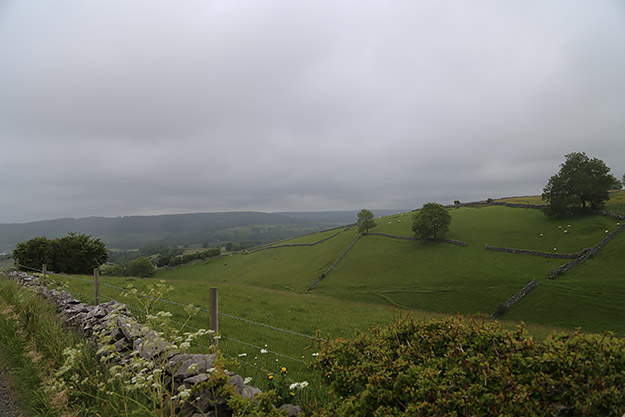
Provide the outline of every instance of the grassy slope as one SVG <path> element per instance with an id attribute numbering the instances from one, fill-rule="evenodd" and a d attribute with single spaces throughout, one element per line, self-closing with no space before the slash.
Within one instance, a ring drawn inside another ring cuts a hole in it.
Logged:
<path id="1" fill-rule="evenodd" d="M 574 327 L 579 325 L 584 331 L 599 332 L 611 330 L 620 335 L 625 335 L 625 306 L 623 302 L 625 294 L 625 234 L 622 233 L 607 245 L 593 258 L 553 280 L 543 280 L 540 287 L 532 292 L 521 302 L 506 313 L 505 318 L 512 320 L 522 320 L 556 326 Z"/>
<path id="2" fill-rule="evenodd" d="M 536 257 L 484 251 L 485 244 L 549 251 L 556 247 L 559 252 L 574 252 L 591 245 L 603 238 L 605 228 L 614 227 L 614 221 L 598 216 L 570 219 L 565 223 L 548 219 L 536 210 L 490 206 L 482 208 L 464 208 L 452 210 L 453 222 L 449 238 L 467 241 L 468 247 L 462 247 L 441 243 L 394 240 L 377 236 L 365 236 L 315 291 L 330 296 L 374 302 L 390 302 L 398 306 L 450 313 L 470 313 L 491 312 L 500 304 L 533 279 L 547 278 L 549 271 L 560 265 L 563 261 Z M 376 231 L 409 236 L 410 225 L 408 216 L 395 216 L 392 220 L 380 221 Z M 565 234 L 558 226 L 569 226 L 569 233 Z"/>
<path id="3" fill-rule="evenodd" d="M 616 222 L 602 216 L 579 217 L 564 221 L 545 218 L 539 210 L 489 206 L 481 208 L 462 208 L 452 210 L 453 222 L 448 237 L 468 242 L 467 248 L 440 243 L 398 240 L 377 236 L 365 236 L 323 281 L 313 290 L 314 294 L 361 302 L 391 304 L 404 309 L 417 309 L 443 313 L 489 313 L 534 278 L 545 282 L 550 270 L 562 264 L 562 260 L 484 251 L 484 244 L 548 251 L 574 252 L 594 244 L 604 237 L 606 229 L 613 230 Z M 158 277 L 172 282 L 191 281 L 249 286 L 301 292 L 321 275 L 349 245 L 358 234 L 353 228 L 314 247 L 291 247 L 272 249 L 252 254 L 218 258 L 205 263 L 158 273 Z M 411 216 L 407 213 L 379 219 L 375 231 L 404 236 L 411 236 Z M 289 241 L 289 243 L 310 243 L 336 232 L 326 232 L 318 236 L 311 235 Z M 575 322 L 563 320 L 558 322 L 559 326 L 574 328 Z M 532 316 L 515 318 L 543 322 Z M 608 321 L 605 328 L 612 328 Z"/>
<path id="4" fill-rule="evenodd" d="M 448 237 L 468 242 L 467 248 L 441 243 L 398 240 L 377 236 L 365 236 L 312 293 L 304 292 L 337 258 L 358 235 L 355 228 L 337 230 L 340 235 L 313 247 L 287 247 L 267 250 L 248 255 L 223 256 L 203 263 L 160 272 L 155 279 L 132 280 L 139 288 L 163 278 L 177 288 L 166 299 L 208 307 L 208 287 L 220 287 L 220 308 L 222 312 L 308 334 L 321 328 L 323 337 L 349 336 L 355 329 L 390 322 L 400 309 L 425 318 L 445 314 L 490 312 L 534 278 L 543 284 L 502 318 L 571 329 L 579 325 L 594 332 L 610 329 L 623 333 L 618 302 L 623 291 L 613 279 L 624 268 L 614 259 L 622 248 L 624 235 L 610 243 L 595 259 L 554 282 L 547 279 L 548 272 L 565 261 L 485 251 L 484 244 L 550 251 L 571 252 L 593 245 L 605 236 L 604 230 L 613 230 L 617 222 L 600 216 L 569 219 L 565 221 L 547 219 L 537 210 L 490 206 L 479 208 L 452 209 L 453 222 Z M 309 341 L 222 317 L 221 330 L 224 335 L 286 354 L 297 357 L 307 352 Z M 374 231 L 411 237 L 411 215 L 407 213 L 378 219 L 378 227 Z M 222 347 L 233 356 L 242 352 L 253 354 L 254 349 L 223 340 Z M 312 243 L 337 232 L 329 231 L 280 243 Z M 595 276 L 596 287 L 589 288 L 586 278 L 574 278 L 593 265 L 595 269 L 586 272 Z M 73 290 L 87 294 L 92 292 L 90 283 L 71 281 Z M 191 323 L 197 327 L 207 327 L 207 319 L 203 312 Z M 544 327 L 529 325 L 534 335 L 543 336 L 548 332 Z M 130 280 L 104 277 L 103 281 L 122 286 Z M 119 291 L 103 287 L 103 295 L 119 299 Z M 586 319 L 580 306 L 592 306 L 593 311 Z M 610 307 L 605 307 L 602 300 L 608 300 Z"/>

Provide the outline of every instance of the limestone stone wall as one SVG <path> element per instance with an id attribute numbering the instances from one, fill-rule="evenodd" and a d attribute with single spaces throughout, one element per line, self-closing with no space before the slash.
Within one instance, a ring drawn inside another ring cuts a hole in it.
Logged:
<path id="1" fill-rule="evenodd" d="M 599 251 L 604 246 L 613 239 L 620 233 L 625 229 L 625 224 L 623 224 L 618 227 L 606 237 L 599 242 L 598 244 L 591 248 L 584 250 L 581 256 L 551 271 L 549 278 L 554 279 L 559 275 L 580 264 L 584 262 Z"/>
<path id="2" fill-rule="evenodd" d="M 170 343 L 161 337 L 154 331 L 141 324 L 134 319 L 125 305 L 114 301 L 93 306 L 84 303 L 74 298 L 69 292 L 50 289 L 40 283 L 38 278 L 22 272 L 14 272 L 9 275 L 21 284 L 32 288 L 41 295 L 55 303 L 61 319 L 68 324 L 80 330 L 85 337 L 97 343 L 101 341 L 102 337 L 96 337 L 96 329 L 103 329 L 114 351 L 120 354 L 121 362 L 136 354 L 145 359 L 159 363 L 165 374 L 165 386 L 173 386 L 175 393 L 181 387 L 191 388 L 208 380 L 211 372 L 215 354 L 195 354 L 181 353 Z M 205 387 L 193 392 L 193 401 L 189 401 L 180 411 L 180 415 L 186 417 L 215 416 L 231 416 L 232 412 L 227 405 L 225 398 L 214 398 L 212 390 Z M 226 372 L 229 378 L 228 383 L 243 397 L 252 398 L 262 390 L 246 384 L 241 376 Z M 302 410 L 288 404 L 284 409 L 289 411 L 289 415 L 296 415 Z"/>
<path id="3" fill-rule="evenodd" d="M 547 258 L 562 259 L 575 259 L 583 255 L 587 251 L 591 249 L 589 248 L 585 249 L 582 251 L 574 253 L 568 253 L 566 254 L 545 252 L 514 248 L 500 247 L 485 245 L 486 250 L 493 251 L 510 253 L 517 254 L 524 254 L 543 257 Z"/>

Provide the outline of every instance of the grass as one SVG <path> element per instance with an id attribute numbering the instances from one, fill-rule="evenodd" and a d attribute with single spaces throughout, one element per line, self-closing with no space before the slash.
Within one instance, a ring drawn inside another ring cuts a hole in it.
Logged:
<path id="1" fill-rule="evenodd" d="M 555 326 L 572 327 L 579 327 L 588 332 L 602 332 L 610 330 L 621 336 L 625 336 L 625 306 L 622 301 L 625 297 L 625 242 L 625 234 L 621 233 L 592 258 L 553 280 L 543 280 L 540 286 L 507 312 L 504 317 L 510 320 L 521 320 Z"/>
<path id="2" fill-rule="evenodd" d="M 546 203 L 539 194 L 538 196 L 524 196 L 510 197 L 493 200 L 499 202 L 505 202 L 523 204 L 527 204 L 542 205 Z"/>
<path id="3" fill-rule="evenodd" d="M 447 314 L 399 308 L 381 304 L 342 300 L 331 297 L 254 287 L 246 285 L 222 283 L 213 283 L 196 280 L 190 281 L 179 279 L 174 282 L 175 290 L 163 297 L 171 301 L 209 308 L 208 290 L 212 285 L 219 289 L 220 312 L 304 334 L 313 335 L 319 330 L 319 336 L 325 339 L 341 337 L 351 337 L 356 329 L 366 330 L 373 325 L 388 325 L 401 315 L 409 314 L 418 319 L 426 320 L 443 317 Z M 265 374 L 261 369 L 276 373 L 283 365 L 289 369 L 289 376 L 293 381 L 304 380 L 312 381 L 316 378 L 301 361 L 311 363 L 318 346 L 309 339 L 259 326 L 226 317 L 220 315 L 220 347 L 223 353 L 238 360 L 239 364 L 229 364 L 231 369 L 244 375 L 254 377 L 254 383 L 263 386 Z M 59 281 L 66 282 L 75 297 L 93 304 L 93 286 L 91 282 L 55 277 Z M 101 282 L 119 287 L 130 284 L 142 291 L 159 281 L 155 278 L 135 279 L 131 278 L 101 277 Z M 102 300 L 116 299 L 133 305 L 132 301 L 119 296 L 121 291 L 103 284 L 100 289 Z M 156 308 L 174 313 L 174 321 L 182 321 L 186 317 L 182 307 L 159 301 Z M 190 320 L 190 325 L 197 328 L 208 328 L 208 314 L 202 311 Z M 527 328 L 537 338 L 544 338 L 554 329 L 545 326 L 533 325 Z M 206 352 L 209 341 L 204 340 L 197 351 Z M 271 353 L 260 355 L 260 348 L 267 348 Z M 518 323 L 509 322 L 506 326 L 513 329 Z M 79 277 L 87 281 L 91 277 Z"/>
<path id="4" fill-rule="evenodd" d="M 562 264 L 562 260 L 485 251 L 485 244 L 551 252 L 566 253 L 575 252 L 595 244 L 605 236 L 605 230 L 614 230 L 617 221 L 601 216 L 588 216 L 557 220 L 547 218 L 538 210 L 492 206 L 452 209 L 452 225 L 447 237 L 468 242 L 468 246 L 462 247 L 442 243 L 398 240 L 379 236 L 364 236 L 332 272 L 315 287 L 313 294 L 342 300 L 394 306 L 399 309 L 435 312 L 441 314 L 489 314 L 533 279 L 545 282 L 550 271 Z M 191 281 L 223 285 L 232 284 L 301 293 L 329 267 L 357 236 L 357 231 L 353 228 L 314 247 L 292 247 L 272 249 L 248 255 L 234 255 L 183 268 L 160 272 L 157 276 L 172 283 Z M 378 227 L 372 231 L 411 237 L 411 213 L 405 213 L 377 219 Z M 578 325 L 578 321 L 565 319 L 567 313 L 562 313 L 563 319 L 556 322 L 557 326 L 572 329 Z M 592 328 L 599 330 L 615 329 L 617 318 L 612 318 Z M 544 323 L 534 315 L 516 315 L 515 319 Z M 315 234 L 292 240 L 288 243 L 311 243 Z"/>
<path id="5" fill-rule="evenodd" d="M 305 290 L 325 272 L 358 235 L 356 228 L 338 229 L 287 240 L 282 244 L 313 243 L 339 232 L 337 236 L 313 247 L 287 247 L 270 249 L 246 255 L 231 254 L 196 264 L 159 272 L 151 279 L 101 277 L 103 282 L 122 287 L 130 283 L 141 289 L 161 279 L 176 287 L 166 298 L 181 303 L 208 307 L 208 288 L 214 286 L 220 289 L 220 309 L 223 313 L 310 335 L 320 329 L 323 338 L 349 337 L 355 329 L 365 329 L 374 324 L 388 325 L 402 311 L 424 319 L 453 314 L 489 314 L 534 278 L 542 284 L 502 317 L 511 327 L 525 320 L 532 335 L 542 338 L 554 328 L 571 330 L 581 325 L 585 331 L 602 332 L 609 329 L 625 335 L 619 303 L 624 291 L 620 285 L 623 266 L 617 259 L 623 248 L 623 236 L 619 236 L 591 260 L 554 281 L 547 279 L 549 272 L 566 261 L 486 251 L 485 244 L 562 253 L 575 252 L 595 244 L 616 227 L 616 221 L 602 216 L 589 216 L 558 220 L 547 218 L 538 210 L 497 206 L 452 209 L 452 225 L 447 237 L 468 242 L 464 248 L 444 243 L 401 240 L 372 235 L 363 237 L 336 267 L 310 293 Z M 288 367 L 292 378 L 309 377 L 300 360 L 308 362 L 316 348 L 309 340 L 225 317 L 220 317 L 221 349 L 233 358 L 245 352 L 243 359 L 272 371 L 283 365 Z M 411 237 L 411 212 L 376 219 L 378 226 L 371 231 Z M 91 297 L 92 283 L 67 280 L 77 298 Z M 208 327 L 208 317 L 202 312 L 190 323 L 195 327 Z M 102 286 L 103 297 L 119 299 L 119 290 Z M 175 306 L 160 304 L 159 308 L 174 312 L 178 321 L 184 317 Z M 267 349 L 297 359 L 291 360 L 275 354 L 259 355 L 266 344 Z M 581 305 L 593 311 L 585 319 Z M 259 378 L 264 377 L 254 368 L 248 368 Z"/>
<path id="6" fill-rule="evenodd" d="M 625 215 L 625 191 L 620 191 L 616 192 L 610 193 L 610 198 L 606 205 L 606 210 L 614 212 Z"/>

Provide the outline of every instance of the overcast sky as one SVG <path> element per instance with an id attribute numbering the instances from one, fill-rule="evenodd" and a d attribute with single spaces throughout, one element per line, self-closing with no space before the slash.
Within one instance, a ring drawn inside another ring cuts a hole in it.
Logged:
<path id="1" fill-rule="evenodd" d="M 557 172 L 567 153 L 581 151 L 605 161 L 619 179 L 625 171 L 625 2 L 605 0 L 430 0 L 300 0 L 187 0 L 183 1 L 141 0 L 0 0 L 0 223 L 23 222 L 53 218 L 247 210 L 269 211 L 398 208 L 416 208 L 429 201 L 446 203 L 516 195 L 540 194 L 549 177 Z"/>

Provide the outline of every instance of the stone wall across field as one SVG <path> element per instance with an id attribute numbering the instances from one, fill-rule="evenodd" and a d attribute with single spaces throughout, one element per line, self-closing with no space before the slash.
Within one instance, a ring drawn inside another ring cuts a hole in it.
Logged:
<path id="1" fill-rule="evenodd" d="M 622 224 L 607 236 L 603 239 L 596 245 L 583 251 L 584 253 L 579 257 L 551 271 L 549 278 L 554 279 L 559 275 L 580 264 L 584 262 L 588 259 L 595 254 L 609 242 L 625 229 L 625 224 Z"/>
<path id="2" fill-rule="evenodd" d="M 574 253 L 557 253 L 545 252 L 514 248 L 500 247 L 485 245 L 486 250 L 493 251 L 509 253 L 518 254 L 523 254 L 548 258 L 561 259 L 575 259 L 583 255 L 587 251 L 591 248 L 585 249 L 582 251 Z"/>
<path id="3" fill-rule="evenodd" d="M 421 240 L 420 238 L 414 237 L 401 236 L 383 233 L 371 232 L 366 234 L 368 235 L 377 236 L 381 236 L 395 239 L 406 240 Z M 466 242 L 451 239 L 443 238 L 437 238 L 433 240 L 435 240 L 460 246 L 467 246 Z"/>
<path id="4" fill-rule="evenodd" d="M 514 208 L 518 208 L 543 209 L 548 206 L 542 204 L 536 204 L 514 203 L 498 201 L 493 201 L 483 200 L 481 201 L 469 202 L 465 203 L 445 205 L 444 207 L 449 209 L 453 208 L 472 207 L 482 207 L 491 205 L 511 207 Z"/>
<path id="5" fill-rule="evenodd" d="M 492 318 L 496 318 L 525 296 L 539 284 L 536 280 L 533 280 L 528 284 L 516 294 L 509 299 L 494 312 L 491 316 Z"/>
<path id="6" fill-rule="evenodd" d="M 603 210 L 597 210 L 593 213 L 596 214 L 602 215 L 604 216 L 613 218 L 619 220 L 625 220 L 625 215 L 613 212 L 611 212 Z"/>
<path id="7" fill-rule="evenodd" d="M 154 331 L 141 324 L 134 319 L 125 305 L 114 301 L 93 306 L 84 303 L 74 298 L 69 292 L 50 289 L 40 283 L 38 278 L 22 272 L 14 272 L 9 275 L 24 286 L 32 288 L 41 295 L 55 303 L 60 316 L 64 322 L 80 330 L 88 338 L 101 346 L 102 340 L 106 340 L 112 350 L 118 353 L 122 363 L 135 355 L 159 365 L 165 374 L 164 385 L 173 388 L 176 393 L 183 386 L 192 390 L 194 386 L 200 387 L 193 394 L 193 399 L 186 403 L 180 411 L 180 415 L 186 417 L 215 416 L 231 416 L 232 412 L 227 405 L 225 398 L 215 398 L 212 389 L 198 385 L 208 380 L 213 369 L 215 354 L 194 354 L 182 353 L 173 345 L 161 337 Z M 262 391 L 258 388 L 245 384 L 242 377 L 227 372 L 228 382 L 238 394 L 251 399 Z M 283 409 L 293 416 L 302 411 L 298 408 L 287 404 Z M 98 337 L 96 329 L 104 329 L 105 338 Z"/>
<path id="8" fill-rule="evenodd" d="M 324 242 L 335 237 L 341 233 L 340 230 L 332 235 L 315 242 L 311 243 L 291 244 L 283 244 L 269 245 L 242 252 L 245 254 L 250 254 L 266 250 L 287 247 L 312 247 Z"/>

